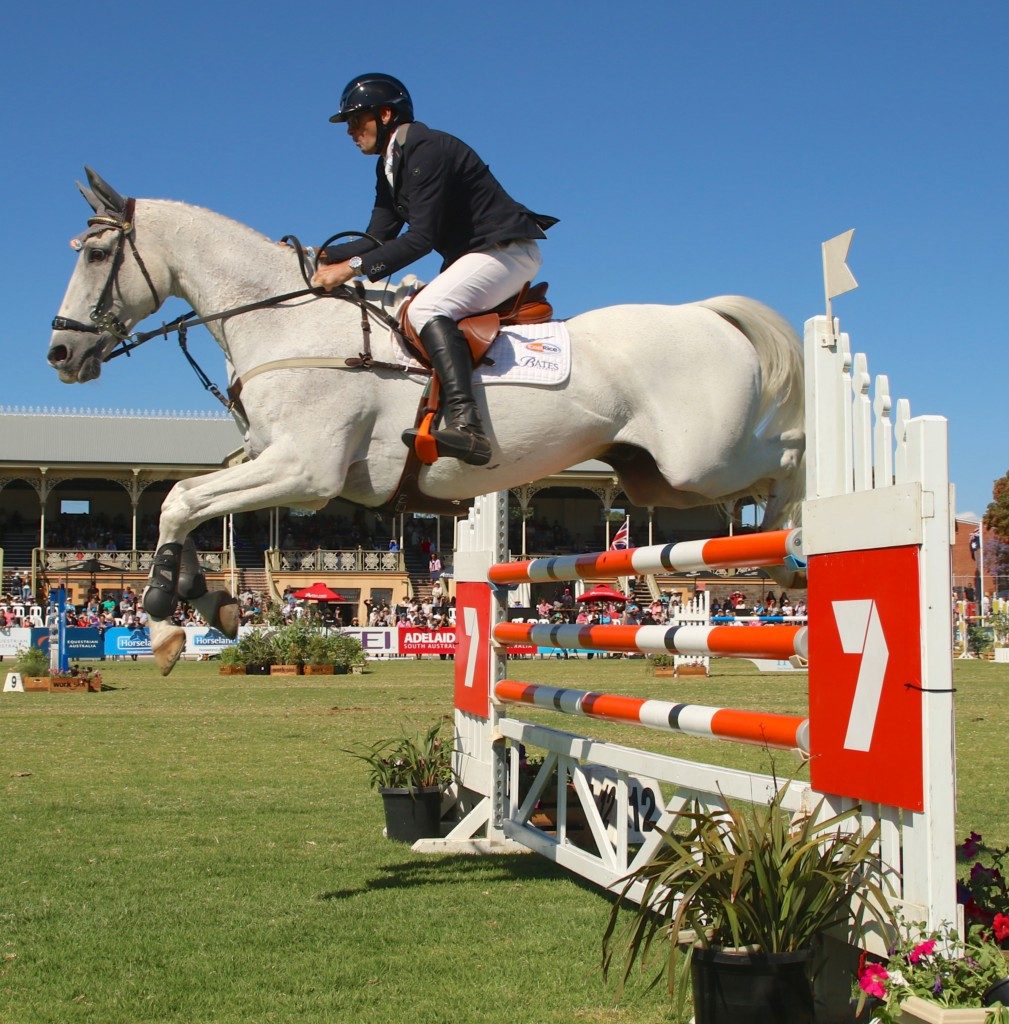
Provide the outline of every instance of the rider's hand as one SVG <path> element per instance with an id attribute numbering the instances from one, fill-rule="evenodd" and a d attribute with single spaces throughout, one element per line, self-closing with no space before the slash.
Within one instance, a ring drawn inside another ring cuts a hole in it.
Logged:
<path id="1" fill-rule="evenodd" d="M 313 276 L 311 283 L 313 287 L 321 288 L 326 291 L 331 291 L 355 277 L 355 272 L 349 265 L 347 261 L 337 263 L 320 265 Z"/>

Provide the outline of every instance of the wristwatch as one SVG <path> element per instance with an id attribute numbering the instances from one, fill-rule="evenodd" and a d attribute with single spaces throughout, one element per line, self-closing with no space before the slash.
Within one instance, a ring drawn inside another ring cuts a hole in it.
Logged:
<path id="1" fill-rule="evenodd" d="M 361 256 L 353 256 L 348 262 L 349 267 L 353 270 L 355 275 L 358 275 L 362 273 L 362 265 L 363 261 Z"/>

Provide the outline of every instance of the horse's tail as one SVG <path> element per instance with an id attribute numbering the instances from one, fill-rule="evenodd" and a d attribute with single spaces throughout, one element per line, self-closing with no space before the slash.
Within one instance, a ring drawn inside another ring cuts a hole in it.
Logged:
<path id="1" fill-rule="evenodd" d="M 805 494 L 805 473 L 804 370 L 802 344 L 797 334 L 784 318 L 768 307 L 752 299 L 741 296 L 728 295 L 710 298 L 696 304 L 712 310 L 738 327 L 753 345 L 759 361 L 762 385 L 755 432 L 757 438 L 780 439 L 787 449 L 786 459 L 792 461 L 789 473 L 775 482 L 768 493 L 760 496 L 765 500 L 764 528 L 770 529 L 789 521 L 796 524 L 800 521 L 801 503 Z"/>

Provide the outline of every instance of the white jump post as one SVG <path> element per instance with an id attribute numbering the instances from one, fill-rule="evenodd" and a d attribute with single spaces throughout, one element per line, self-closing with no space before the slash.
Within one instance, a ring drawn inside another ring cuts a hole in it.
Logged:
<path id="1" fill-rule="evenodd" d="M 953 802 L 954 790 L 950 578 L 951 509 L 945 419 L 911 416 L 906 402 L 899 402 L 894 427 L 887 378 L 877 376 L 873 398 L 865 356 L 851 358 L 848 337 L 823 316 L 809 320 L 805 328 L 807 493 L 801 530 L 511 563 L 507 562 L 507 494 L 484 496 L 458 528 L 455 565 L 459 636 L 455 682 L 458 792 L 463 818 L 445 840 L 421 840 L 415 850 L 531 849 L 606 887 L 649 859 L 659 842 L 654 825 L 666 826 L 690 799 L 715 807 L 722 798 L 766 802 L 776 790 L 773 777 L 643 751 L 520 720 L 514 710 L 526 704 L 576 716 L 610 719 L 727 740 L 796 749 L 810 758 L 810 782 L 791 782 L 783 804 L 790 809 L 810 808 L 823 797 L 832 811 L 860 803 L 865 824 L 882 823 L 879 853 L 906 919 L 956 923 Z M 525 582 L 608 578 L 618 574 L 693 568 L 799 564 L 808 562 L 809 626 L 559 626 L 507 623 L 507 586 Z M 521 642 L 622 651 L 663 651 L 695 656 L 783 657 L 785 651 L 809 658 L 808 719 L 539 686 L 508 679 L 507 644 Z M 531 820 L 535 803 L 555 786 L 557 811 L 554 829 L 538 828 Z M 543 752 L 543 764 L 520 798 L 520 746 Z M 570 786 L 584 816 L 588 832 L 572 837 L 565 826 Z"/>

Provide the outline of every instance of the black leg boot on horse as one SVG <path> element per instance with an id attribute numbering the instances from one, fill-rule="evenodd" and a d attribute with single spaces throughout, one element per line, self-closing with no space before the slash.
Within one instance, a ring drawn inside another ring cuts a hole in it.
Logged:
<path id="1" fill-rule="evenodd" d="M 191 537 L 187 537 L 181 552 L 181 564 L 177 587 L 179 596 L 190 604 L 194 606 L 209 626 L 218 630 L 229 639 L 235 639 L 240 623 L 240 610 L 238 600 L 227 591 L 207 588 L 205 573 L 199 563 L 198 552 Z"/>
<path id="2" fill-rule="evenodd" d="M 437 443 L 439 457 L 456 458 L 470 465 L 483 466 L 490 462 L 491 448 L 485 435 L 473 395 L 472 372 L 472 359 L 468 345 L 457 325 L 450 317 L 438 316 L 429 321 L 419 333 L 441 385 L 443 412 L 443 426 L 431 433 Z M 403 442 L 412 448 L 419 431 L 412 429 L 403 432 Z"/>

